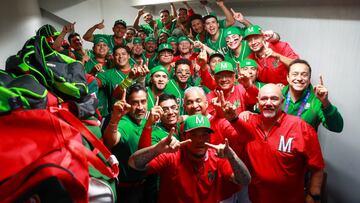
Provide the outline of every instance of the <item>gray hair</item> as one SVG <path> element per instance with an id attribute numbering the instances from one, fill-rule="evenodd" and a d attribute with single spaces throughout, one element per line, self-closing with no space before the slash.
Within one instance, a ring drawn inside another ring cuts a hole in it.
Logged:
<path id="1" fill-rule="evenodd" d="M 202 96 L 206 97 L 206 93 L 205 92 L 201 87 L 196 86 L 192 86 L 188 88 L 187 88 L 184 93 L 184 97 L 185 99 L 185 95 L 191 93 L 195 91 L 200 93 Z"/>

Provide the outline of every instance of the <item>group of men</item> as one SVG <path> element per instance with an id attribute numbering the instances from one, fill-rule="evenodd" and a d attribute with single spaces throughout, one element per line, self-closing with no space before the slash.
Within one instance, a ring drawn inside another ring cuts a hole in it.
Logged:
<path id="1" fill-rule="evenodd" d="M 123 19 L 115 21 L 112 34 L 93 34 L 105 27 L 104 20 L 89 28 L 82 38 L 94 44 L 92 50 L 83 50 L 81 35 L 73 33 L 74 24 L 66 25 L 51 43 L 53 48 L 82 62 L 86 71 L 90 89 L 99 101 L 100 117 L 103 122 L 102 140 L 118 159 L 120 168 L 119 183 L 116 187 L 118 202 L 233 202 L 240 201 L 263 202 L 319 202 L 325 165 L 316 131 L 320 124 L 334 132 L 342 132 L 343 120 L 337 109 L 330 101 L 322 77 L 317 85 L 311 85 L 311 66 L 294 52 L 288 43 L 280 41 L 280 35 L 272 31 L 264 31 L 259 25 L 253 25 L 240 13 L 226 7 L 222 0 L 215 1 L 226 18 L 221 20 L 210 10 L 206 1 L 201 1 L 208 13 L 204 16 L 198 14 L 185 2 L 185 8 L 177 9 L 171 3 L 172 13 L 165 9 L 160 11 L 160 18 L 155 20 L 152 15 L 143 8 L 139 10 L 131 29 Z M 68 32 L 69 49 L 60 45 Z M 139 24 L 142 16 L 145 23 Z M 54 37 L 53 32 L 46 37 Z M 310 174 L 310 178 L 305 178 L 305 174 Z"/>

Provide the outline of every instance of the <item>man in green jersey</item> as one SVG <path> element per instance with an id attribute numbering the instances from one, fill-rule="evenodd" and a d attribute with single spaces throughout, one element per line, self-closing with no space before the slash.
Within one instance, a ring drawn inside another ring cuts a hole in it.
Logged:
<path id="1" fill-rule="evenodd" d="M 109 49 L 110 47 L 109 54 L 112 54 L 113 48 L 117 45 L 126 45 L 126 41 L 124 38 L 127 28 L 126 22 L 122 20 L 116 20 L 112 29 L 113 30 L 113 34 L 112 35 L 104 34 L 92 34 L 98 29 L 102 29 L 106 26 L 104 26 L 104 21 L 103 19 L 100 23 L 96 24 L 87 30 L 85 34 L 83 35 L 83 39 L 90 42 L 94 42 L 97 38 L 101 37 L 106 39 L 108 43 Z"/>
<path id="2" fill-rule="evenodd" d="M 166 86 L 167 85 L 169 80 L 168 73 L 167 69 L 160 65 L 155 67 L 150 71 L 150 80 L 148 88 L 147 86 L 148 98 L 148 107 L 149 111 L 154 105 L 155 107 L 156 99 L 156 98 L 163 94 L 164 91 Z"/>
<path id="3" fill-rule="evenodd" d="M 145 117 L 147 112 L 147 93 L 145 88 L 138 84 L 134 84 L 124 91 L 121 97 L 121 99 L 114 104 L 113 110 L 109 124 L 105 130 L 103 138 L 105 144 L 113 153 L 119 161 L 120 174 L 118 175 L 119 181 L 117 193 L 119 202 L 141 202 L 143 198 L 145 175 L 144 173 L 136 171 L 127 166 L 128 160 L 131 154 L 138 150 L 138 143 L 146 121 Z"/>
<path id="4" fill-rule="evenodd" d="M 330 101 L 328 97 L 328 91 L 324 84 L 321 75 L 320 78 L 320 83 L 313 87 L 310 82 L 311 74 L 311 67 L 305 60 L 295 59 L 289 66 L 289 71 L 287 78 L 289 85 L 283 88 L 283 94 L 285 98 L 284 111 L 289 114 L 295 115 L 300 117 L 317 130 L 320 123 L 322 123 L 324 127 L 333 132 L 341 132 L 343 129 L 343 118 L 336 108 Z"/>
<path id="5" fill-rule="evenodd" d="M 156 66 L 157 62 L 157 55 L 156 51 L 157 45 L 155 37 L 149 36 L 145 38 L 144 45 L 146 47 L 144 47 L 146 51 L 145 55 L 147 59 L 148 63 L 148 65 L 149 69 L 150 69 Z"/>
<path id="6" fill-rule="evenodd" d="M 174 55 L 173 50 L 171 45 L 166 43 L 164 43 L 159 45 L 158 54 L 158 65 L 161 65 L 167 69 L 170 76 L 172 76 L 173 68 L 173 61 Z"/>
<path id="7" fill-rule="evenodd" d="M 81 61 L 83 65 L 84 64 L 89 60 L 89 55 L 88 57 L 87 52 L 83 47 L 83 42 L 79 34 L 77 33 L 72 33 L 68 35 L 68 40 L 70 44 L 71 51 L 74 55 L 76 60 Z"/>
<path id="8" fill-rule="evenodd" d="M 220 28 L 220 25 L 218 20 L 216 16 L 209 14 L 211 15 L 204 16 L 203 20 L 205 25 L 205 30 L 207 31 L 207 35 L 205 38 L 205 42 L 207 46 L 217 52 L 224 54 L 222 55 L 226 55 L 228 51 L 228 48 L 226 43 L 224 33 L 225 35 L 225 30 L 224 28 Z M 230 15 L 233 16 L 231 19 L 232 19 L 231 23 L 226 23 L 227 27 L 232 25 L 235 23 L 234 16 L 235 17 L 239 20 L 241 19 L 240 23 L 244 23 L 245 27 L 251 25 L 241 14 L 236 12 L 232 10 L 227 9 L 224 4 L 223 1 L 219 1 L 217 2 L 220 8 L 222 8 L 226 16 Z"/>
<path id="9" fill-rule="evenodd" d="M 206 31 L 204 23 L 205 20 L 204 20 L 201 15 L 195 14 L 191 16 L 190 17 L 188 21 L 189 27 L 191 27 L 193 36 L 197 38 L 195 39 L 198 40 L 206 44 L 206 40 L 209 36 Z M 220 29 L 221 28 L 225 28 L 229 26 L 232 26 L 235 22 L 232 12 L 225 6 L 223 1 L 216 1 L 217 4 L 223 12 L 225 17 L 225 19 L 221 20 L 218 21 Z M 211 15 L 216 17 L 212 11 Z M 210 13 L 207 14 L 210 15 Z"/>
<path id="10" fill-rule="evenodd" d="M 231 63 L 235 70 L 236 77 L 238 78 L 239 75 L 238 70 L 240 66 L 240 63 L 252 52 L 250 49 L 246 40 L 242 40 L 243 31 L 238 27 L 234 26 L 227 28 L 224 35 L 227 46 L 229 48 L 229 52 L 225 55 L 225 60 Z"/>
<path id="11" fill-rule="evenodd" d="M 133 48 L 131 50 L 131 55 L 130 64 L 141 64 L 139 65 L 145 64 L 147 63 L 147 59 L 144 53 L 144 49 L 142 43 L 142 41 L 140 37 L 135 37 L 133 40 Z"/>
<path id="12" fill-rule="evenodd" d="M 103 37 L 99 37 L 94 40 L 93 51 L 93 57 L 90 58 L 84 66 L 85 68 L 86 73 L 88 73 L 95 76 L 98 72 L 103 72 L 109 68 L 109 65 L 107 60 L 107 56 L 109 49 L 108 45 L 108 41 L 104 38 Z"/>
<path id="13" fill-rule="evenodd" d="M 175 72 L 174 79 L 171 79 L 167 85 L 164 91 L 165 93 L 169 94 L 173 94 L 177 99 L 177 103 L 179 104 L 180 110 L 179 114 L 182 115 L 186 114 L 185 113 L 184 111 L 183 104 L 184 92 L 187 87 L 188 89 L 188 81 L 191 75 L 190 67 L 192 65 L 190 61 L 186 59 L 181 59 L 176 62 L 175 67 Z"/>
<path id="14" fill-rule="evenodd" d="M 147 68 L 137 64 L 132 66 L 129 61 L 130 57 L 130 51 L 128 47 L 123 45 L 115 47 L 113 52 L 114 64 L 114 68 L 106 70 L 105 72 L 99 73 L 96 75 L 99 80 L 99 103 L 104 105 L 99 105 L 99 109 L 102 109 L 101 112 L 103 116 L 107 115 L 107 111 L 112 109 L 107 107 L 107 104 L 113 105 L 118 97 L 120 87 L 119 85 L 126 79 L 132 82 L 133 80 L 137 79 L 147 73 L 146 72 L 142 73 L 142 70 Z"/>

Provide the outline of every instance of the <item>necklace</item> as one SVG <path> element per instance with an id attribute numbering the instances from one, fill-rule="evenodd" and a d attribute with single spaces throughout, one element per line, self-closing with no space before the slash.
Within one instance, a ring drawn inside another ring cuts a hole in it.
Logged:
<path id="1" fill-rule="evenodd" d="M 303 100 L 299 109 L 297 113 L 297 116 L 300 117 L 305 108 L 305 106 L 309 98 L 310 94 L 310 89 L 309 86 L 306 90 L 306 95 Z M 287 95 L 286 100 L 286 101 L 284 110 L 287 114 L 289 106 L 291 98 L 290 97 L 290 90 L 289 90 Z"/>

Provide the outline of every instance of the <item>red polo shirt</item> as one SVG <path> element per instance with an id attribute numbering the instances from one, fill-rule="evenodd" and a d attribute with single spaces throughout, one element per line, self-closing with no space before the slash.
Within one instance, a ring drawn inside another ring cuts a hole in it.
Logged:
<path id="1" fill-rule="evenodd" d="M 216 203 L 229 197 L 226 190 L 229 184 L 232 185 L 236 185 L 231 180 L 231 178 L 233 171 L 229 162 L 227 159 L 218 158 L 215 154 L 216 153 L 214 149 L 208 149 L 207 155 L 205 159 L 199 162 L 195 162 L 189 159 L 185 147 L 174 153 L 165 153 L 161 154 L 148 163 L 148 174 L 155 173 L 160 174 L 160 189 L 158 203 L 186 203 L 190 202 L 195 203 Z"/>
<path id="2" fill-rule="evenodd" d="M 254 84 L 246 89 L 240 84 L 236 84 L 233 88 L 230 93 L 226 96 L 225 95 L 225 100 L 230 102 L 236 106 L 236 111 L 238 116 L 241 112 L 242 112 L 248 109 L 252 109 L 253 107 L 257 102 L 257 100 L 258 90 Z M 223 117 L 222 114 L 222 110 L 216 110 L 216 108 L 211 102 L 211 100 L 217 96 L 214 91 L 213 91 L 208 94 L 207 93 L 208 104 L 209 102 L 208 111 L 209 113 L 218 117 Z"/>
<path id="3" fill-rule="evenodd" d="M 247 57 L 256 61 L 259 67 L 258 68 L 258 80 L 265 83 L 276 83 L 274 84 L 281 83 L 287 86 L 288 82 L 287 81 L 288 67 L 278 59 L 274 57 L 262 58 L 260 58 L 256 57 L 254 52 Z M 282 55 L 292 59 L 296 59 L 300 57 L 292 50 L 292 49 L 288 43 L 278 41 L 280 42 L 273 43 L 269 43 L 269 48 L 270 48 L 274 51 Z"/>
<path id="4" fill-rule="evenodd" d="M 249 192 L 250 200 L 254 203 L 274 202 L 301 203 L 305 202 L 304 191 L 304 175 L 306 170 L 319 170 L 324 168 L 324 162 L 317 135 L 314 129 L 304 121 L 297 117 L 283 113 L 280 118 L 267 135 L 263 131 L 261 127 L 262 122 L 260 115 L 252 115 L 247 123 L 239 119 L 236 124 L 244 128 L 244 133 L 251 134 L 247 137 L 251 137 L 246 145 L 246 157 L 245 162 L 251 173 L 252 177 L 252 181 L 249 187 Z"/>

